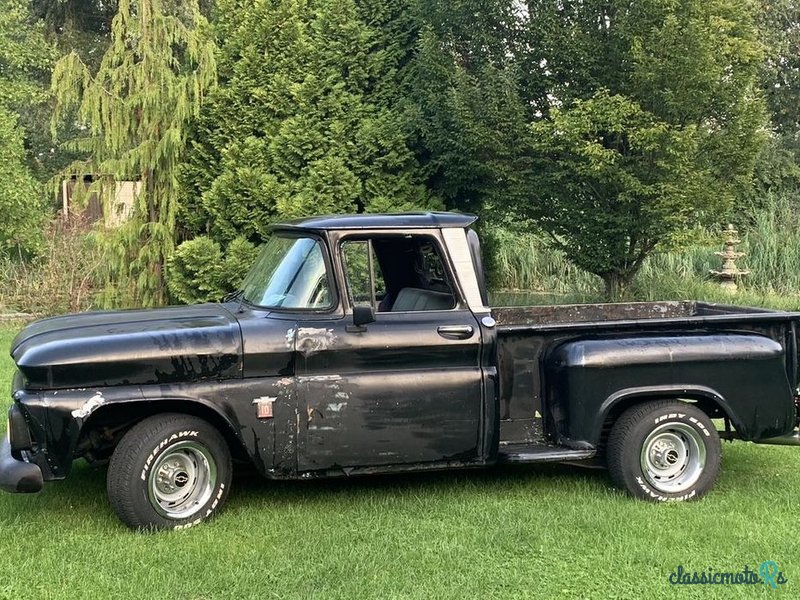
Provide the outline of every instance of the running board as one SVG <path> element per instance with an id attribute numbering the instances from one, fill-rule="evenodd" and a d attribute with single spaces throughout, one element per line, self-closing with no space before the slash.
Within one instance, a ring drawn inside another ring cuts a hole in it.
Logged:
<path id="1" fill-rule="evenodd" d="M 503 448 L 501 445 L 498 455 L 498 462 L 503 463 L 559 462 L 575 461 L 584 460 L 594 457 L 596 453 L 596 449 L 578 450 L 561 447 L 521 447 L 517 446 Z"/>

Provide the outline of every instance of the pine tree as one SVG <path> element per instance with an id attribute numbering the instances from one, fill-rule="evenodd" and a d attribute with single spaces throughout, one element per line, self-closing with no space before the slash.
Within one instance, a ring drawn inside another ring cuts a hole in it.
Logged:
<path id="1" fill-rule="evenodd" d="M 110 293 L 106 301 L 118 304 L 156 305 L 166 299 L 163 266 L 173 251 L 177 205 L 177 169 L 185 144 L 187 123 L 197 113 L 203 97 L 214 85 L 216 78 L 214 47 L 206 32 L 206 20 L 200 13 L 197 0 L 120 0 L 118 11 L 112 22 L 111 40 L 96 72 L 92 72 L 75 51 L 62 58 L 53 71 L 52 86 L 57 102 L 52 124 L 55 135 L 61 122 L 73 117 L 86 126 L 88 135 L 72 143 L 75 149 L 88 155 L 88 161 L 73 163 L 67 174 L 78 175 L 91 174 L 106 179 L 133 179 L 142 183 L 132 218 L 118 229 L 104 233 L 110 256 L 107 272 Z M 113 209 L 106 201 L 106 211 Z"/>

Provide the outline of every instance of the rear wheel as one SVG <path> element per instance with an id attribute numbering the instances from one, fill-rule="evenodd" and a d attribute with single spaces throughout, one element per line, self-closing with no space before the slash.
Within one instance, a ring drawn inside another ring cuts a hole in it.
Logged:
<path id="1" fill-rule="evenodd" d="M 698 499 L 712 488 L 719 472 L 721 451 L 719 435 L 708 416 L 693 405 L 676 401 L 662 400 L 643 403 L 633 407 L 621 415 L 611 430 L 607 451 L 609 472 L 614 480 L 636 497 L 654 501 Z"/>
<path id="2" fill-rule="evenodd" d="M 113 453 L 108 470 L 107 491 L 111 506 L 119 518 L 130 527 L 140 529 L 179 529 L 195 525 L 215 515 L 226 498 L 230 485 L 232 470 L 230 452 L 224 439 L 216 429 L 207 422 L 196 417 L 180 414 L 160 414 L 146 419 L 134 426 L 122 439 Z"/>

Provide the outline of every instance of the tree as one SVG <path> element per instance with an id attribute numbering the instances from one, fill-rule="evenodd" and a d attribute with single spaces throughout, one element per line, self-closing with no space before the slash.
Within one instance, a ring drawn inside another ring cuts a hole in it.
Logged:
<path id="1" fill-rule="evenodd" d="M 121 0 L 112 24 L 110 44 L 94 73 L 74 50 L 58 62 L 53 72 L 52 89 L 57 101 L 52 123 L 54 135 L 61 123 L 73 117 L 87 128 L 87 136 L 72 142 L 71 146 L 90 158 L 71 165 L 67 175 L 100 175 L 100 181 L 108 183 L 109 179 L 134 179 L 142 182 L 132 218 L 119 229 L 105 233 L 110 259 L 107 269 L 108 289 L 114 295 L 106 299 L 115 303 L 150 305 L 162 303 L 166 296 L 162 268 L 174 249 L 177 205 L 177 167 L 186 142 L 186 125 L 198 111 L 202 100 L 216 82 L 216 65 L 213 42 L 207 34 L 207 23 L 199 10 L 197 1 L 175 2 L 160 0 Z"/>
<path id="2" fill-rule="evenodd" d="M 5 168 L 0 183 L 0 256 L 11 254 L 26 256 L 35 252 L 41 240 L 41 226 L 48 213 L 41 188 L 33 176 L 31 166 L 34 162 L 24 146 L 27 131 L 20 124 L 19 114 L 27 114 L 46 100 L 46 91 L 42 83 L 54 54 L 43 36 L 42 26 L 36 24 L 28 10 L 27 3 L 21 0 L 0 0 L 0 163 Z"/>
<path id="3" fill-rule="evenodd" d="M 528 61 L 544 65 L 549 92 L 533 125 L 531 147 L 536 166 L 531 170 L 530 195 L 522 202 L 510 205 L 511 212 L 537 222 L 573 262 L 603 278 L 609 298 L 620 296 L 649 254 L 676 239 L 689 223 L 718 222 L 726 217 L 735 200 L 745 195 L 751 183 L 754 161 L 763 140 L 764 108 L 758 89 L 758 73 L 762 58 L 751 4 L 737 0 L 680 0 L 669 4 L 658 0 L 564 3 L 557 0 L 529 0 L 528 5 L 532 34 Z"/>
<path id="4" fill-rule="evenodd" d="M 796 0 L 761 0 L 758 22 L 765 47 L 765 59 L 761 72 L 761 86 L 766 100 L 770 121 L 770 138 L 758 159 L 756 172 L 757 182 L 753 204 L 760 207 L 771 191 L 780 194 L 786 193 L 795 195 L 800 186 L 800 3 Z"/>
<path id="5" fill-rule="evenodd" d="M 587 100 L 576 100 L 568 110 L 553 108 L 548 118 L 532 125 L 534 151 L 541 157 L 535 167 L 536 190 L 542 200 L 541 205 L 527 208 L 526 214 L 534 215 L 538 223 L 553 236 L 553 241 L 578 267 L 602 277 L 608 298 L 618 298 L 644 261 L 666 236 L 690 226 L 693 216 L 715 202 L 702 187 L 706 179 L 691 162 L 697 151 L 697 141 L 693 128 L 672 128 L 626 97 L 601 92 Z"/>
<path id="6" fill-rule="evenodd" d="M 766 48 L 766 53 L 761 80 L 768 106 L 774 131 L 781 136 L 788 136 L 796 140 L 800 134 L 800 3 L 796 0 L 760 0 L 759 23 Z"/>
<path id="7" fill-rule="evenodd" d="M 184 172 L 187 209 L 180 218 L 189 235 L 207 234 L 224 245 L 240 234 L 256 243 L 266 238 L 268 225 L 277 219 L 327 212 L 398 210 L 440 206 L 438 199 L 427 191 L 420 168 L 410 147 L 397 77 L 408 52 L 402 29 L 398 32 L 395 19 L 406 18 L 389 0 L 356 4 L 351 0 L 275 0 L 253 4 L 229 0 L 220 3 L 220 86 L 210 99 L 196 123 Z"/>
<path id="8" fill-rule="evenodd" d="M 444 200 L 448 208 L 488 212 L 523 198 L 525 193 L 523 176 L 529 166 L 524 153 L 528 117 L 527 104 L 522 92 L 524 87 L 519 66 L 521 22 L 516 12 L 518 3 L 509 0 L 475 1 L 419 0 L 413 17 L 419 22 L 415 53 L 404 79 L 415 135 L 415 150 L 426 171 L 427 186 Z"/>
<path id="9" fill-rule="evenodd" d="M 36 252 L 41 242 L 41 230 L 44 219 L 47 215 L 41 187 L 32 175 L 24 161 L 25 153 L 23 145 L 22 131 L 18 126 L 16 116 L 0 104 L 0 164 L 4 165 L 3 175 L 0 179 L 0 243 L 0 257 L 7 256 L 25 257 Z"/>

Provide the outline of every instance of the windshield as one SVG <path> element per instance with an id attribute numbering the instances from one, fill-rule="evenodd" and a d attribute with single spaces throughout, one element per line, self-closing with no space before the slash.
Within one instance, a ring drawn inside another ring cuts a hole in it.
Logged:
<path id="1" fill-rule="evenodd" d="M 244 300 L 255 305 L 271 308 L 300 309 L 323 309 L 332 307 L 332 300 L 327 269 L 320 241 L 314 238 L 275 234 L 264 245 L 256 262 L 244 280 L 242 294 Z"/>

